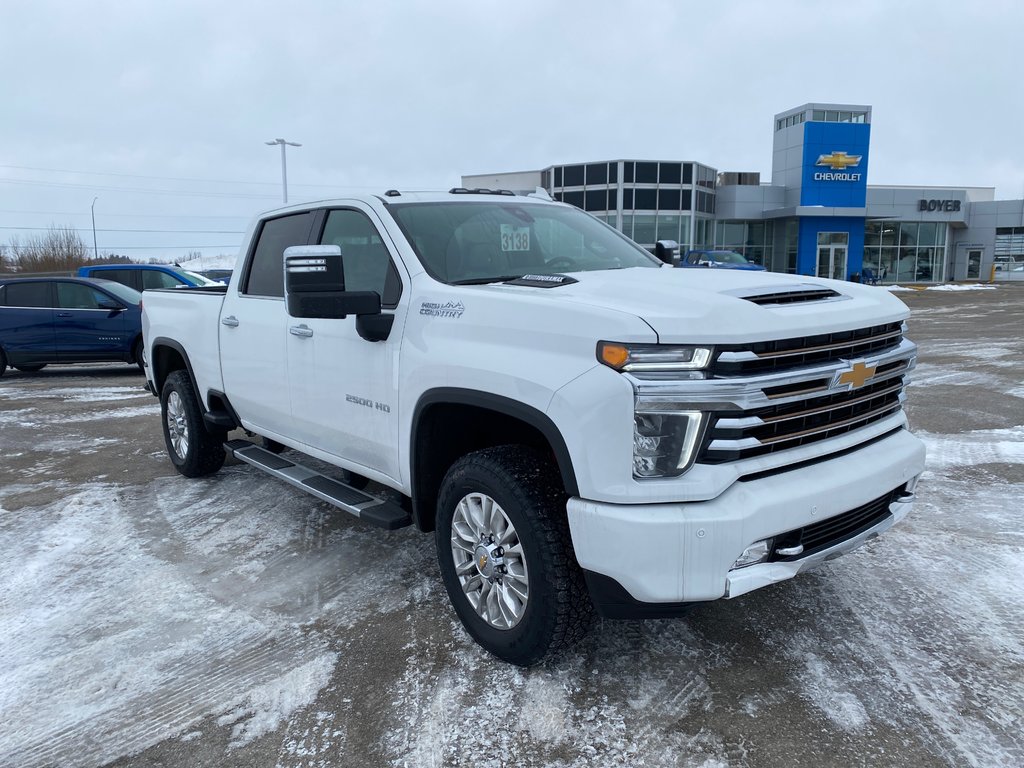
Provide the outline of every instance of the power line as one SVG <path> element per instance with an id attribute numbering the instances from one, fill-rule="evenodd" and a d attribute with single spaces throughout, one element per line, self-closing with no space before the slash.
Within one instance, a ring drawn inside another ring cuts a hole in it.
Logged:
<path id="1" fill-rule="evenodd" d="M 217 245 L 172 245 L 150 246 L 110 246 L 100 249 L 110 252 L 115 252 L 123 250 L 189 250 L 212 249 L 227 249 L 237 251 L 239 246 L 236 244 L 221 244 Z"/>
<path id="2" fill-rule="evenodd" d="M 51 186 L 68 189 L 98 189 L 102 191 L 123 191 L 123 193 L 134 193 L 140 195 L 168 195 L 181 198 L 223 198 L 257 200 L 276 200 L 279 196 L 273 195 L 251 195 L 231 193 L 196 193 L 196 191 L 183 191 L 171 189 L 150 189 L 128 186 L 104 186 L 100 184 L 76 184 L 65 181 L 31 181 L 27 179 L 0 178 L 0 184 L 24 184 L 28 186 Z"/>
<path id="3" fill-rule="evenodd" d="M 180 214 L 125 214 L 109 213 L 104 211 L 102 216 L 106 217 L 156 218 L 211 219 L 238 219 L 247 220 L 251 218 L 251 214 L 235 215 L 202 215 Z M 85 216 L 90 215 L 81 211 L 73 212 L 49 211 L 30 211 L 7 209 L 0 209 L 0 213 L 28 215 L 67 216 Z"/>
<path id="4" fill-rule="evenodd" d="M 104 176 L 123 178 L 148 179 L 154 180 L 247 185 L 270 186 L 277 186 L 277 182 L 270 182 L 239 180 L 208 179 L 191 177 L 177 177 L 86 171 L 66 169 L 59 169 L 14 165 L 0 165 L 4 169 L 27 170 L 41 172 Z M 373 185 L 360 187 L 352 186 L 341 187 L 334 185 L 310 184 L 298 184 L 290 183 L 289 187 L 303 187 L 329 189 L 382 189 L 387 185 Z"/>
<path id="5" fill-rule="evenodd" d="M 186 230 L 182 229 L 172 230 L 144 229 L 101 229 L 97 228 L 95 232 L 118 233 L 148 233 L 171 234 L 181 233 L 186 234 L 245 234 L 240 230 Z M 55 228 L 51 227 L 30 227 L 8 226 L 0 226 L 0 230 L 48 231 Z M 57 227 L 57 229 L 69 229 L 80 232 L 92 232 L 91 228 Z"/>

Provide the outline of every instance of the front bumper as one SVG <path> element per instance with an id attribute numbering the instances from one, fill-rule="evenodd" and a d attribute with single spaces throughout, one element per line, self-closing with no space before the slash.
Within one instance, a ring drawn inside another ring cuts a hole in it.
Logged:
<path id="1" fill-rule="evenodd" d="M 924 468 L 924 444 L 904 429 L 888 437 L 851 452 L 793 470 L 735 483 L 715 499 L 701 502 L 628 505 L 596 502 L 573 497 L 568 503 L 568 516 L 574 548 L 581 567 L 607 585 L 609 579 L 621 586 L 625 597 L 642 604 L 678 604 L 738 596 L 754 589 L 786 579 L 862 544 L 906 515 L 912 505 L 905 500 L 889 504 L 891 516 L 848 539 L 806 557 L 730 570 L 739 556 L 753 542 L 818 523 L 862 506 L 908 483 L 912 486 Z"/>

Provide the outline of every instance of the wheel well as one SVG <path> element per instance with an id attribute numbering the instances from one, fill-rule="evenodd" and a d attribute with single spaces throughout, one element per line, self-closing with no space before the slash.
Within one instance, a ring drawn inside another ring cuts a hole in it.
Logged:
<path id="1" fill-rule="evenodd" d="M 174 370 L 186 370 L 193 379 L 190 368 L 183 353 L 177 349 L 166 344 L 156 344 L 151 351 L 153 370 L 153 376 L 156 392 L 160 393 L 167 378 Z"/>
<path id="2" fill-rule="evenodd" d="M 418 529 L 431 532 L 435 526 L 436 503 L 441 484 L 447 471 L 456 460 L 470 452 L 502 445 L 525 445 L 533 447 L 550 456 L 560 471 L 567 494 L 574 495 L 578 493 L 572 465 L 564 442 L 552 423 L 539 412 L 516 403 L 516 415 L 485 405 L 445 402 L 436 402 L 424 405 L 421 400 L 414 423 L 411 463 L 412 467 L 413 517 Z M 497 401 L 512 403 L 501 398 L 493 398 Z"/>

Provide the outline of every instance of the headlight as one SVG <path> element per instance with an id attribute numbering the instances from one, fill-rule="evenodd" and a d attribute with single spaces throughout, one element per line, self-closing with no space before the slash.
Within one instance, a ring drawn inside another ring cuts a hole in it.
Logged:
<path id="1" fill-rule="evenodd" d="M 637 478 L 675 477 L 686 471 L 694 460 L 703 427 L 703 414 L 698 411 L 667 410 L 663 403 L 648 403 L 639 398 L 635 407 L 634 423 L 633 475 Z"/>
<path id="2" fill-rule="evenodd" d="M 623 344 L 612 342 L 602 341 L 597 344 L 597 357 L 599 361 L 618 371 L 633 372 L 654 372 L 693 371 L 705 368 L 711 360 L 712 352 L 711 347 L 650 344 Z"/>

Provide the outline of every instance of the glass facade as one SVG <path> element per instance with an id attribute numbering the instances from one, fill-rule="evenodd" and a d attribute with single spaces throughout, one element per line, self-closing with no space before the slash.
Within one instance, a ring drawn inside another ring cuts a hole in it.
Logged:
<path id="1" fill-rule="evenodd" d="M 1024 261 L 1024 226 L 1018 227 L 1000 227 L 996 229 L 996 235 L 994 249 L 994 256 L 1008 256 L 1012 257 L 1017 261 Z"/>
<path id="2" fill-rule="evenodd" d="M 866 113 L 859 111 L 823 110 L 813 110 L 812 115 L 812 120 L 818 122 L 833 122 L 856 123 L 863 123 L 866 119 Z"/>
<path id="3" fill-rule="evenodd" d="M 773 255 L 774 249 L 774 221 L 751 220 L 753 221 L 715 221 L 714 245 L 715 249 L 730 250 L 742 254 L 747 260 L 771 269 L 774 263 Z"/>
<path id="4" fill-rule="evenodd" d="M 911 222 L 892 220 L 874 220 L 865 222 L 864 268 L 872 269 L 882 282 L 890 283 L 907 282 L 942 282 L 945 278 L 947 224 L 935 222 Z"/>
<path id="5" fill-rule="evenodd" d="M 699 163 L 638 161 L 631 160 L 555 166 L 541 171 L 541 179 L 554 199 L 582 208 L 612 226 L 618 226 L 625 235 L 651 250 L 658 240 L 675 240 L 683 251 L 691 247 L 691 233 L 695 236 L 692 247 L 708 247 L 713 243 L 713 218 L 716 206 L 717 170 Z"/>

